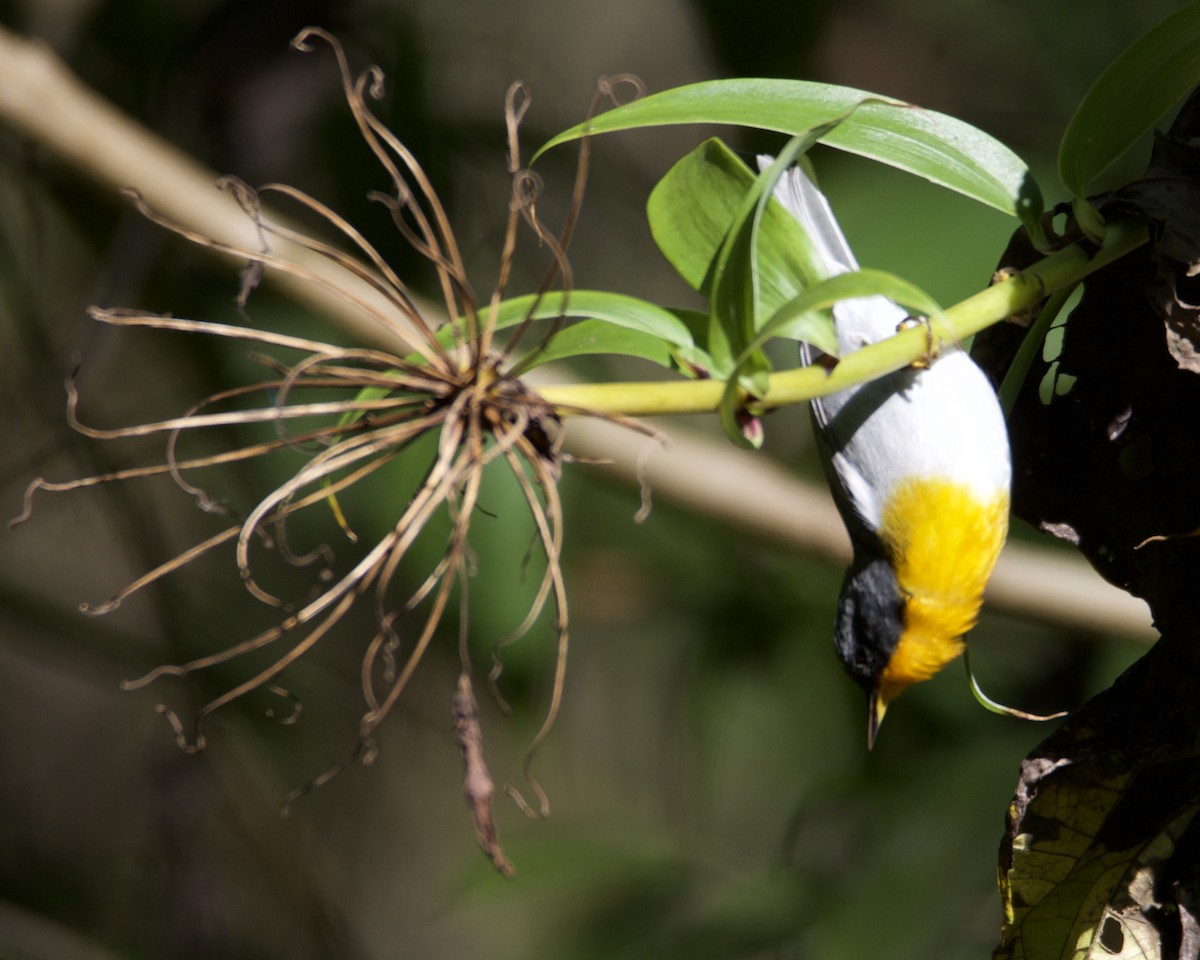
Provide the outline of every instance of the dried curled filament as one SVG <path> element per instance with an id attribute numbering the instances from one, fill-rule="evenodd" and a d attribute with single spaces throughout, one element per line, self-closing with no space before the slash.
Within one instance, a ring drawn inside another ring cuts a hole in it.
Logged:
<path id="1" fill-rule="evenodd" d="M 534 301 L 558 285 L 565 301 L 573 279 L 567 252 L 586 184 L 589 148 L 584 140 L 568 215 L 559 231 L 548 230 L 538 215 L 541 180 L 520 165 L 518 129 L 529 104 L 528 91 L 518 83 L 509 90 L 505 113 L 512 186 L 497 280 L 484 309 L 473 291 L 445 210 L 415 156 L 372 114 L 367 101 L 382 94 L 382 74 L 374 67 L 354 76 L 338 43 L 326 32 L 309 28 L 293 41 L 303 51 L 321 41 L 333 49 L 348 104 L 364 141 L 387 175 L 391 190 L 374 195 L 406 241 L 426 258 L 442 300 L 439 322 L 359 230 L 322 202 L 293 187 L 272 183 L 258 191 L 232 177 L 220 181 L 253 224 L 257 245 L 232 246 L 162 216 L 131 191 L 137 209 L 156 223 L 202 246 L 239 258 L 248 265 L 237 302 L 241 308 L 260 279 L 281 272 L 332 293 L 412 346 L 410 352 L 355 348 L 238 325 L 119 309 L 92 308 L 92 318 L 108 325 L 216 338 L 254 348 L 266 378 L 212 393 L 175 416 L 112 429 L 83 422 L 74 376 L 67 381 L 67 419 L 76 430 L 99 441 L 163 437 L 164 462 L 64 482 L 32 481 L 18 523 L 29 518 L 38 491 L 62 492 L 122 480 L 167 477 L 203 510 L 226 519 L 222 527 L 84 611 L 96 615 L 111 612 L 132 596 L 218 550 L 230 550 L 246 591 L 280 612 L 273 626 L 212 653 L 157 668 L 123 685 L 127 690 L 235 662 L 255 663 L 244 678 L 200 708 L 190 726 L 165 704 L 158 707 L 184 750 L 203 749 L 206 718 L 259 688 L 272 695 L 268 714 L 284 725 L 300 716 L 300 699 L 281 683 L 285 672 L 330 635 L 359 601 L 369 597 L 377 625 L 361 656 L 363 711 L 351 755 L 288 796 L 285 806 L 357 760 L 368 762 L 376 755 L 376 730 L 399 701 L 451 610 L 456 610 L 462 675 L 453 705 L 467 788 L 480 840 L 499 870 L 510 870 L 490 823 L 491 791 L 470 681 L 470 581 L 476 562 L 469 540 L 486 469 L 506 469 L 514 477 L 533 530 L 533 545 L 545 565 L 525 615 L 512 633 L 495 643 L 490 683 L 496 687 L 502 649 L 548 621 L 555 635 L 556 660 L 549 706 L 523 764 L 536 803 L 507 788 L 530 815 L 546 816 L 549 801 L 530 771 L 534 753 L 547 736 L 562 703 L 568 645 L 568 604 L 562 568 L 563 514 L 557 487 L 562 460 L 559 414 L 515 376 L 522 362 L 515 350 L 531 326 L 527 315 L 501 352 L 495 352 L 495 319 L 507 290 L 522 224 L 549 258 Z M 337 497 L 400 456 L 423 458 L 410 488 L 396 492 L 393 517 L 374 542 L 358 543 Z M 286 478 L 239 510 L 208 492 L 202 472 L 276 455 L 302 458 Z M 332 547 L 322 542 L 306 550 L 293 546 L 290 531 L 302 511 L 329 509 L 356 552 L 347 569 L 334 572 Z M 319 566 L 307 599 L 292 600 L 267 583 L 262 558 L 267 553 L 295 567 Z M 310 236 L 266 211 L 263 197 L 285 202 L 332 229 L 342 247 Z M 414 544 L 442 538 L 426 569 L 414 571 Z M 218 453 L 194 454 L 192 441 L 215 433 L 227 443 Z M 620 78 L 601 90 L 610 97 Z M 379 301 L 366 302 L 363 284 Z M 302 252 L 291 259 L 279 249 Z"/>

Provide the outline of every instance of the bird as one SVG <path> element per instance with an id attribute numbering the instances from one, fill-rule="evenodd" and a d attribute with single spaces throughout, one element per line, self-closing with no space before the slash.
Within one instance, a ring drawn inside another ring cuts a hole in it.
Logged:
<path id="1" fill-rule="evenodd" d="M 905 689 L 932 677 L 965 649 L 964 635 L 976 625 L 987 583 L 1007 536 L 1011 479 L 1011 457 L 1004 415 L 991 382 L 956 342 L 941 346 L 922 362 L 809 402 L 818 446 L 829 485 L 852 543 L 852 559 L 839 592 L 834 633 L 836 650 L 846 671 L 866 694 L 868 703 L 868 749 L 873 748 L 886 710 Z M 827 200 L 800 165 L 787 169 L 772 195 L 798 221 L 812 242 L 826 276 L 857 270 L 858 265 Z M 886 338 L 915 321 L 903 308 L 879 295 L 840 301 L 831 310 L 840 357 Z M 801 362 L 833 362 L 802 343 Z M 764 170 L 773 158 L 759 156 L 758 165 Z"/>

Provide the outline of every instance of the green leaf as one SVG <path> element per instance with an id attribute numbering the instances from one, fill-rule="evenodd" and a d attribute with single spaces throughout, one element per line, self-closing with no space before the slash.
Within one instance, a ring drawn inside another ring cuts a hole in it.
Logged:
<path id="1" fill-rule="evenodd" d="M 692 288 L 709 298 L 712 292 L 712 273 L 717 256 L 755 181 L 755 174 L 720 139 L 708 139 L 678 161 L 655 186 L 646 205 L 652 235 L 665 257 Z M 772 286 L 780 291 L 773 296 L 781 302 L 798 292 L 797 277 L 813 279 L 808 262 L 814 258 L 811 244 L 798 223 L 780 206 L 773 205 L 767 216 L 768 241 L 762 246 L 771 259 L 761 267 L 765 296 L 772 297 Z"/>
<path id="2" fill-rule="evenodd" d="M 857 105 L 855 113 L 821 138 L 823 143 L 903 169 L 1030 223 L 1042 212 L 1042 196 L 1025 163 L 1001 143 L 973 126 L 946 115 L 856 89 L 806 81 L 744 78 L 699 83 L 664 91 L 611 110 L 555 136 L 536 153 L 535 158 L 553 146 L 588 135 L 652 126 L 686 123 L 734 124 L 796 135 L 833 121 Z"/>
<path id="3" fill-rule="evenodd" d="M 529 318 L 533 320 L 552 319 L 562 316 L 603 320 L 620 327 L 647 333 L 677 347 L 690 348 L 695 343 L 688 326 L 672 312 L 656 304 L 631 296 L 595 290 L 574 290 L 567 294 L 557 291 L 543 295 L 539 303 L 536 296 L 529 295 L 502 301 L 493 320 L 497 330 L 509 328 Z M 448 335 L 447 344 L 453 340 Z"/>
<path id="4" fill-rule="evenodd" d="M 1085 197 L 1093 180 L 1119 158 L 1160 120 L 1200 79 L 1200 2 L 1186 5 L 1134 42 L 1101 74 L 1081 102 L 1067 126 L 1059 148 L 1058 171 L 1065 186 L 1075 197 Z"/>
<path id="5" fill-rule="evenodd" d="M 603 322 L 614 330 L 611 335 L 601 337 L 598 326 L 571 333 L 572 327 L 560 332 L 552 342 L 553 348 L 530 353 L 527 364 L 518 369 L 528 369 L 554 359 L 586 353 L 610 353 L 638 356 L 669 367 L 672 356 L 684 364 L 685 372 L 694 375 L 699 370 L 707 373 L 712 364 L 706 352 L 696 345 L 690 326 L 676 314 L 653 303 L 629 296 L 604 291 L 574 290 L 567 294 L 557 291 L 541 296 L 529 295 L 502 301 L 497 307 L 492 321 L 496 330 L 509 329 L 528 319 L 533 321 L 566 317 L 582 317 Z M 382 398 L 389 392 L 385 387 L 367 387 L 355 397 L 363 401 Z M 450 324 L 438 330 L 438 339 L 447 347 L 455 342 L 455 328 Z M 348 411 L 339 423 L 344 426 L 354 422 L 361 414 Z M 630 336 L 619 336 L 622 331 Z M 567 333 L 567 338 L 556 344 Z"/>
<path id="6" fill-rule="evenodd" d="M 714 138 L 705 141 L 678 161 L 654 187 L 647 202 L 647 216 L 652 236 L 662 253 L 690 287 L 707 297 L 711 294 L 711 270 L 735 216 L 754 181 L 754 176 L 742 161 L 720 140 Z"/>
<path id="7" fill-rule="evenodd" d="M 884 271 L 866 269 L 836 275 L 818 283 L 779 308 L 764 324 L 735 363 L 735 374 L 728 379 L 720 410 L 735 409 L 739 401 L 737 369 L 772 337 L 782 336 L 782 331 L 810 321 L 817 312 L 830 309 L 839 301 L 861 297 L 882 296 L 912 310 L 916 315 L 928 317 L 936 334 L 938 325 L 945 319 L 940 304 L 918 287 L 895 275 Z M 832 345 L 835 349 L 824 352 L 836 353 L 836 339 Z"/>
<path id="8" fill-rule="evenodd" d="M 750 348 L 757 348 L 771 338 L 783 335 L 781 331 L 790 328 L 814 312 L 831 308 L 839 301 L 863 297 L 882 296 L 913 311 L 914 315 L 930 317 L 935 329 L 943 318 L 943 311 L 939 304 L 919 287 L 900 277 L 885 271 L 870 269 L 863 269 L 833 276 L 806 290 L 802 294 L 780 307 L 760 329 Z M 836 341 L 834 350 L 825 352 L 836 353 Z"/>
<path id="9" fill-rule="evenodd" d="M 612 326 L 658 339 L 686 375 L 711 375 L 714 364 L 703 344 L 698 345 L 692 328 L 697 325 L 691 312 L 670 310 L 636 297 L 596 290 L 574 290 L 568 295 L 558 291 L 545 295 L 539 301 L 532 295 L 506 300 L 498 306 L 494 323 L 497 330 L 509 329 L 529 317 L 533 321 L 569 317 L 580 317 L 602 321 Z M 659 362 L 663 352 L 650 347 L 648 343 L 630 338 L 616 343 L 624 343 L 629 349 L 582 351 L 625 353 Z M 542 351 L 531 351 L 527 358 L 512 369 L 517 375 L 550 359 Z M 448 331 L 439 331 L 448 345 L 452 340 Z"/>
<path id="10" fill-rule="evenodd" d="M 648 216 L 653 236 L 662 252 L 688 284 L 711 300 L 717 258 L 739 214 L 745 212 L 748 195 L 755 185 L 755 174 L 719 139 L 709 139 L 678 161 L 655 187 L 648 201 Z M 825 275 L 818 256 L 802 227 L 779 203 L 768 202 L 760 219 L 756 247 L 759 314 L 767 317 Z M 714 377 L 727 374 L 732 357 L 727 350 L 724 367 L 713 371 Z M 830 345 L 831 328 L 821 348 Z M 714 348 L 705 340 L 711 354 Z"/>
<path id="11" fill-rule="evenodd" d="M 661 338 L 635 329 L 619 327 L 605 320 L 582 320 L 556 333 L 545 346 L 530 354 L 530 363 L 523 365 L 524 371 L 550 361 L 588 354 L 609 354 L 639 357 L 666 367 L 672 366 L 672 353 Z"/>
<path id="12" fill-rule="evenodd" d="M 832 319 L 827 310 L 806 307 L 805 296 L 800 295 L 784 304 L 768 318 L 762 329 L 772 337 L 793 340 L 813 345 L 823 353 L 836 357 L 840 349 L 833 326 Z"/>
<path id="13" fill-rule="evenodd" d="M 741 400 L 734 383 L 756 396 L 765 395 L 770 364 L 760 348 L 750 346 L 761 323 L 760 271 L 758 254 L 761 248 L 760 228 L 766 211 L 772 204 L 772 191 L 780 178 L 800 155 L 834 124 L 841 122 L 839 118 L 791 140 L 772 163 L 757 176 L 745 197 L 719 253 L 714 269 L 709 344 L 723 340 L 738 360 L 729 377 L 730 382 L 719 409 L 719 417 L 729 437 L 741 445 L 758 446 L 763 442 L 761 428 L 748 433 L 738 418 Z M 810 279 L 820 267 L 819 258 L 807 248 L 802 274 Z M 714 358 L 719 364 L 723 358 L 714 350 Z"/>

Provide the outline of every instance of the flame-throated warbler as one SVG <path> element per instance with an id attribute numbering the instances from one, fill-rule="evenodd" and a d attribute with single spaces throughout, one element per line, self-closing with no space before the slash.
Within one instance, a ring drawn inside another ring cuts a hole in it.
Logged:
<path id="1" fill-rule="evenodd" d="M 811 407 L 825 472 L 853 545 L 853 559 L 840 591 L 835 632 L 836 648 L 848 673 L 868 695 L 868 744 L 872 747 L 887 708 L 909 685 L 929 679 L 964 650 L 962 636 L 976 624 L 984 590 L 1007 534 L 1011 466 L 1006 426 L 995 392 L 981 370 L 957 345 L 947 345 L 927 362 L 812 401 Z M 859 269 L 826 199 L 799 167 L 792 167 L 779 182 L 773 195 L 804 227 L 830 275 Z M 866 297 L 838 302 L 831 311 L 841 356 L 891 336 L 909 320 L 904 309 L 881 297 Z M 811 349 L 803 347 L 802 360 L 812 362 Z"/>

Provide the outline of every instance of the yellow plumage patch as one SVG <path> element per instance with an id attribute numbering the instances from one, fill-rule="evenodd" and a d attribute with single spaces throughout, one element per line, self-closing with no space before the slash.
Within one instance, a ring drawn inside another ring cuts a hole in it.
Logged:
<path id="1" fill-rule="evenodd" d="M 967 487 L 944 479 L 912 478 L 898 485 L 884 507 L 880 534 L 892 558 L 899 584 L 905 596 L 903 632 L 894 654 L 881 676 L 879 692 L 885 705 L 910 684 L 928 679 L 963 651 L 962 636 L 975 625 L 982 602 L 983 591 L 1006 538 L 1009 506 L 1007 491 L 1001 491 L 988 502 L 981 502 Z"/>

